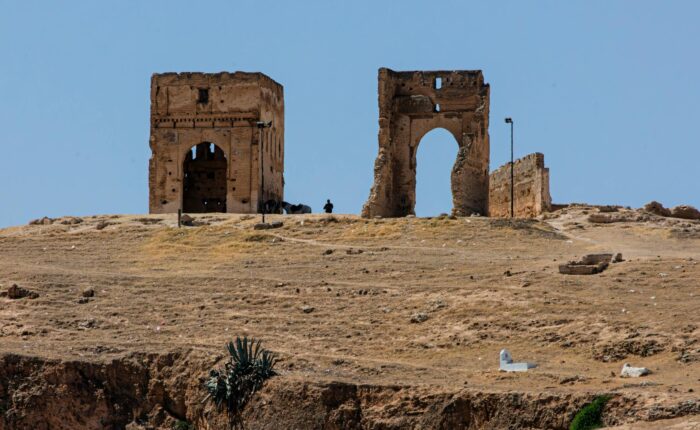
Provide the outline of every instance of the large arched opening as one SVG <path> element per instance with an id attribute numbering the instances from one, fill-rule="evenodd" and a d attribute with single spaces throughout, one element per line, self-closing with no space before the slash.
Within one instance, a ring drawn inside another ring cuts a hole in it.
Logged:
<path id="1" fill-rule="evenodd" d="M 227 161 L 223 150 L 213 143 L 203 142 L 192 147 L 186 154 L 183 167 L 183 195 L 182 208 L 185 213 L 226 212 L 226 193 Z"/>
<path id="2" fill-rule="evenodd" d="M 416 157 L 416 170 L 415 203 L 414 211 L 415 215 L 420 217 L 435 216 L 441 213 L 451 213 L 454 205 L 452 182 L 452 172 L 459 149 L 459 145 L 452 133 L 443 128 L 435 128 L 424 135 L 418 145 Z"/>

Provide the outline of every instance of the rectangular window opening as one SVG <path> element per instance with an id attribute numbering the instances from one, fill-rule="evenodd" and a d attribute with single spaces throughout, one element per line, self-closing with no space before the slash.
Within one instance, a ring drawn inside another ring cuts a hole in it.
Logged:
<path id="1" fill-rule="evenodd" d="M 199 88 L 198 91 L 198 98 L 197 102 L 200 103 L 204 104 L 208 103 L 209 99 L 209 92 L 207 88 Z"/>
<path id="2" fill-rule="evenodd" d="M 442 85 L 442 78 L 440 77 L 436 77 L 435 80 L 435 89 L 441 89 Z"/>

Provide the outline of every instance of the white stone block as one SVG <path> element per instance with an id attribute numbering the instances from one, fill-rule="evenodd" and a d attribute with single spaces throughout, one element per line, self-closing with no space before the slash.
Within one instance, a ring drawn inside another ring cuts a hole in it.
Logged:
<path id="1" fill-rule="evenodd" d="M 508 350 L 502 349 L 499 356 L 500 362 L 499 370 L 509 372 L 519 372 L 526 371 L 529 369 L 537 367 L 536 363 L 522 362 L 513 362 L 512 356 Z"/>

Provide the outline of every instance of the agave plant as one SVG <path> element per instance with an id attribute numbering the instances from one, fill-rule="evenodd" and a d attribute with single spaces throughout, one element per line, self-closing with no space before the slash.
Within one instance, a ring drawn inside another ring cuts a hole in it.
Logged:
<path id="1" fill-rule="evenodd" d="M 236 337 L 235 342 L 230 342 L 225 346 L 229 354 L 229 358 L 221 369 L 210 371 L 210 375 L 204 385 L 208 393 L 204 401 L 212 398 L 219 410 L 225 408 L 230 417 L 232 426 L 240 421 L 241 414 L 243 409 L 255 392 L 261 388 L 265 380 L 276 375 L 274 369 L 277 359 L 275 354 L 262 348 L 260 340 Z"/>

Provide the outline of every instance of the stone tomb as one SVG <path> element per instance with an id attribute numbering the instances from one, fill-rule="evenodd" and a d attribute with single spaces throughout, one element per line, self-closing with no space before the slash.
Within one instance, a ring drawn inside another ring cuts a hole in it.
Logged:
<path id="1" fill-rule="evenodd" d="M 175 73 L 153 74 L 151 81 L 151 125 L 150 144 L 152 155 L 149 164 L 149 213 L 172 213 L 181 209 L 188 213 L 211 212 L 250 213 L 260 212 L 263 202 L 271 199 L 283 201 L 284 141 L 284 110 L 283 87 L 262 73 Z M 267 128 L 258 128 L 258 122 L 271 123 Z"/>

